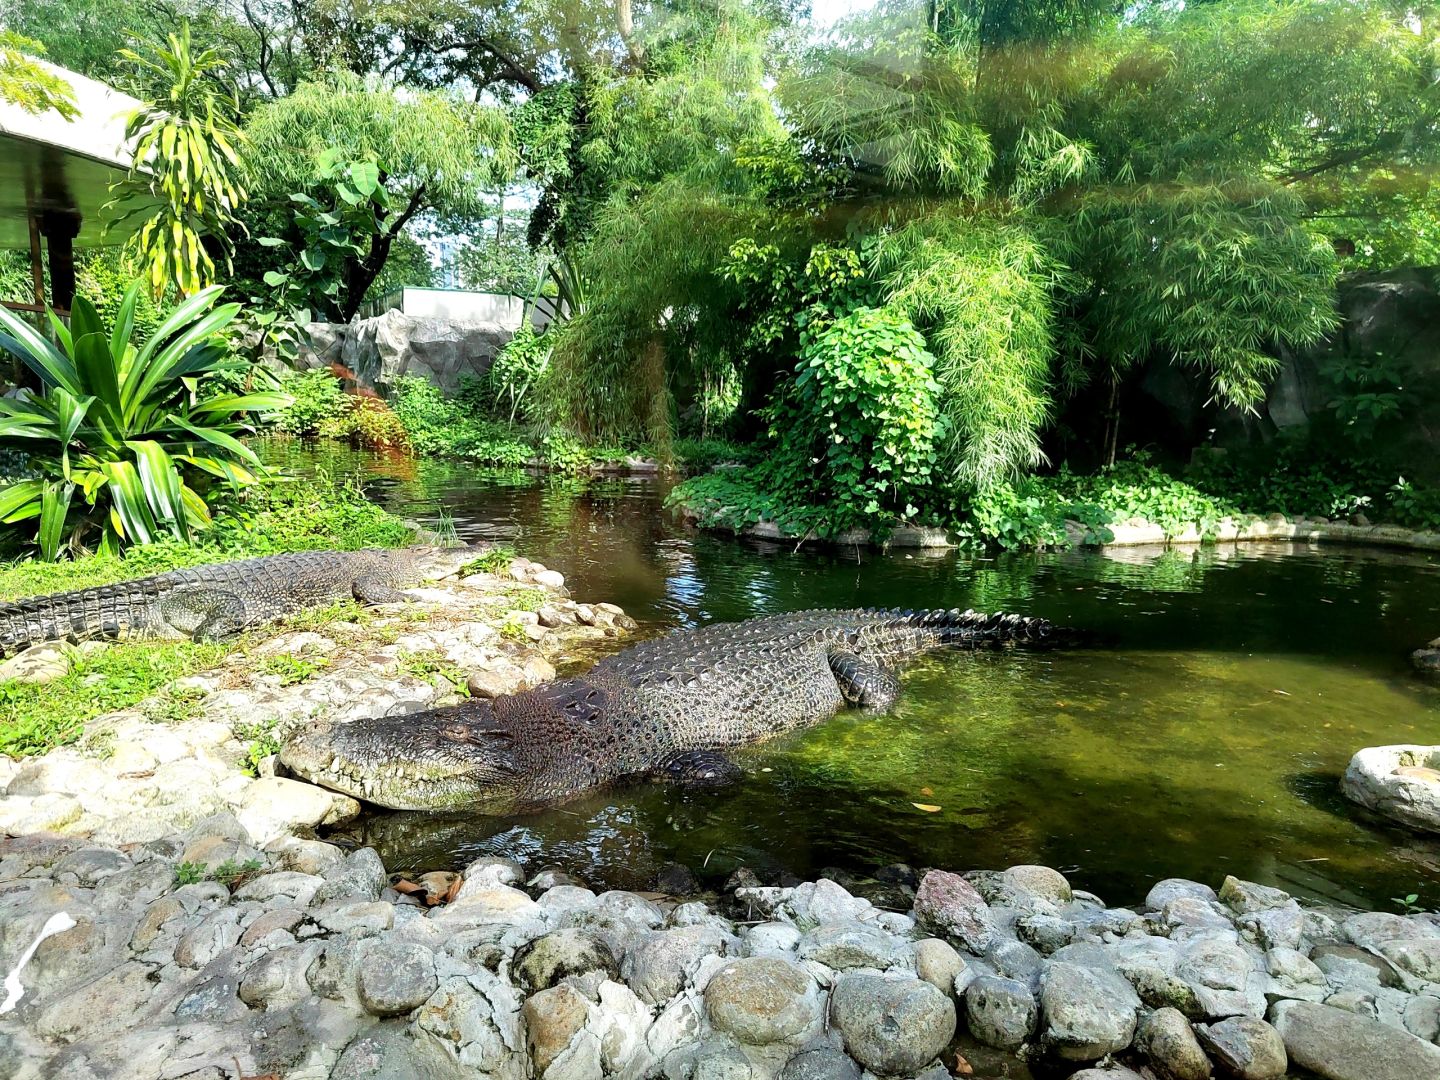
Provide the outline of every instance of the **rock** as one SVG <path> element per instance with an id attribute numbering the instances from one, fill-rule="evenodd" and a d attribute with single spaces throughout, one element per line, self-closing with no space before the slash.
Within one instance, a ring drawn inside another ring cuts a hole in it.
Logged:
<path id="1" fill-rule="evenodd" d="M 702 1046 L 697 1052 L 697 1059 L 690 1080 L 752 1080 L 755 1073 L 749 1061 L 741 1050 L 735 1047 L 711 1046 Z"/>
<path id="2" fill-rule="evenodd" d="M 749 1045 L 762 1046 L 774 1043 L 799 1043 L 818 1029 L 822 1014 L 822 1004 L 818 988 L 810 975 L 796 964 L 774 957 L 748 957 L 729 962 L 711 978 L 704 993 L 706 1011 L 715 1028 Z"/>
<path id="3" fill-rule="evenodd" d="M 857 968 L 886 969 L 896 962 L 898 946 L 891 936 L 878 928 L 857 922 L 824 924 L 806 933 L 798 945 L 798 955 L 803 959 L 812 960 L 836 970 L 846 970 Z"/>
<path id="4" fill-rule="evenodd" d="M 388 876 L 378 855 L 372 848 L 363 848 L 349 853 L 341 865 L 325 875 L 327 880 L 316 892 L 313 902 L 316 906 L 338 899 L 363 900 L 377 901 L 382 891 L 388 884 Z"/>
<path id="5" fill-rule="evenodd" d="M 1042 1044 L 1053 1054 L 1067 1061 L 1093 1061 L 1129 1046 L 1135 1032 L 1141 1002 L 1132 986 L 1115 971 L 1052 960 L 1042 975 L 1040 994 Z"/>
<path id="6" fill-rule="evenodd" d="M 254 839 L 263 845 L 300 827 L 314 828 L 346 821 L 360 814 L 360 805 L 355 799 L 323 788 L 289 779 L 271 776 L 258 779 L 246 788 L 236 816 Z"/>
<path id="7" fill-rule="evenodd" d="M 852 972 L 839 977 L 831 996 L 830 1021 L 842 1037 L 846 1051 L 863 1066 L 880 1075 L 910 1074 L 929 1064 L 953 1039 L 957 1025 L 956 1010 L 951 998 L 927 982 L 911 977 L 894 977 Z"/>
<path id="8" fill-rule="evenodd" d="M 1219 900 L 1215 891 L 1207 885 L 1183 879 L 1163 879 L 1149 890 L 1144 905 L 1145 910 L 1160 911 L 1172 900 L 1182 897 L 1194 899 L 1213 904 Z"/>
<path id="9" fill-rule="evenodd" d="M 0 664 L 0 682 L 13 680 L 33 684 L 46 684 L 56 681 L 69 673 L 71 648 L 62 642 L 48 642 L 28 647 Z"/>
<path id="10" fill-rule="evenodd" d="M 520 863 L 512 859 L 492 856 L 487 856 L 473 861 L 465 868 L 462 875 L 464 881 L 459 896 L 466 896 L 466 887 L 472 891 L 498 886 L 521 886 L 525 880 L 525 872 Z"/>
<path id="11" fill-rule="evenodd" d="M 1425 938 L 1432 939 L 1440 937 L 1440 929 L 1428 923 L 1386 912 L 1371 911 L 1354 913 L 1343 920 L 1343 932 L 1355 945 L 1372 952 L 1381 953 L 1391 943 Z"/>
<path id="12" fill-rule="evenodd" d="M 917 922 L 927 930 L 958 942 L 967 950 L 978 955 L 983 953 L 993 941 L 996 933 L 987 904 L 973 886 L 961 876 L 933 869 L 922 880 L 917 890 L 914 911 Z"/>
<path id="13" fill-rule="evenodd" d="M 1363 748 L 1352 757 L 1341 782 L 1342 791 L 1349 798 L 1373 811 L 1414 829 L 1426 832 L 1440 833 L 1440 746 L 1407 744 Z"/>
<path id="14" fill-rule="evenodd" d="M 1211 1025 L 1199 1025 L 1196 1030 L 1202 1044 L 1225 1073 L 1241 1080 L 1277 1080 L 1285 1075 L 1288 1062 L 1284 1043 L 1279 1033 L 1266 1021 L 1238 1015 Z"/>
<path id="15" fill-rule="evenodd" d="M 406 1014 L 424 1004 L 439 987 L 432 951 L 421 945 L 389 941 L 373 943 L 363 954 L 359 968 L 358 990 L 361 1001 L 367 1011 L 381 1017 Z"/>
<path id="16" fill-rule="evenodd" d="M 1360 985 L 1398 987 L 1401 981 L 1398 974 L 1389 962 L 1354 945 L 1338 944 L 1319 945 L 1312 951 L 1310 959 L 1325 976 L 1330 984 L 1335 986 Z"/>
<path id="17" fill-rule="evenodd" d="M 803 883 L 793 888 L 787 904 L 798 922 L 824 926 L 834 924 L 851 923 L 865 915 L 870 909 L 869 902 L 854 896 L 846 889 L 832 880 L 822 877 L 813 883 Z"/>
<path id="18" fill-rule="evenodd" d="M 1020 941 L 1010 940 L 997 940 L 985 954 L 984 959 L 997 973 L 1008 978 L 1016 979 L 1029 983 L 1035 978 L 1043 967 L 1044 961 L 1034 949 Z"/>
<path id="19" fill-rule="evenodd" d="M 744 955 L 773 955 L 785 957 L 795 953 L 803 936 L 797 928 L 788 923 L 768 922 L 750 927 L 744 938 Z"/>
<path id="20" fill-rule="evenodd" d="M 1121 1065 L 1113 1065 L 1108 1068 L 1088 1068 L 1071 1074 L 1068 1080 L 1144 1080 L 1141 1075 Z"/>
<path id="21" fill-rule="evenodd" d="M 542 1077 L 581 1031 L 588 1016 L 589 1006 L 584 996 L 570 985 L 558 985 L 532 995 L 525 1001 L 522 1010 L 526 1031 L 526 1043 L 537 1077 Z"/>
<path id="22" fill-rule="evenodd" d="M 471 697 L 482 699 L 492 699 L 516 693 L 521 687 L 523 675 L 518 668 L 509 665 L 472 671 L 467 678 L 467 688 Z"/>
<path id="23" fill-rule="evenodd" d="M 1440 1046 L 1424 1042 L 1407 1032 L 1322 1004 L 1298 1001 L 1281 1001 L 1271 1008 L 1270 1021 L 1281 1036 L 1291 1062 L 1327 1080 L 1417 1080 L 1421 1077 L 1440 1076 Z"/>
<path id="24" fill-rule="evenodd" d="M 1268 995 L 1274 1000 L 1289 998 L 1317 1001 L 1323 1000 L 1326 989 L 1325 974 L 1304 954 L 1294 949 L 1284 948 L 1272 948 L 1266 954 L 1266 966 L 1271 978 L 1271 986 Z"/>
<path id="25" fill-rule="evenodd" d="M 689 975 L 705 956 L 725 956 L 739 944 L 732 936 L 712 926 L 693 925 L 674 929 L 648 932 L 625 955 L 621 970 L 622 977 L 641 1000 L 651 1005 L 662 1004 L 683 989 Z"/>
<path id="26" fill-rule="evenodd" d="M 1440 675 L 1440 648 L 1433 641 L 1430 646 L 1415 650 L 1410 657 L 1412 665 L 1417 671 L 1427 675 Z"/>
<path id="27" fill-rule="evenodd" d="M 1027 983 L 1014 979 L 991 975 L 981 975 L 972 981 L 964 991 L 964 1002 L 967 1025 L 972 1035 L 982 1044 L 1000 1049 L 1016 1050 L 1033 1036 L 1038 1022 L 1038 1005 Z"/>
<path id="28" fill-rule="evenodd" d="M 1076 929 L 1074 925 L 1060 917 L 1041 914 L 1029 914 L 1018 919 L 1015 925 L 1015 931 L 1019 939 L 1033 948 L 1039 953 L 1047 956 L 1071 943 L 1074 939 Z"/>
<path id="29" fill-rule="evenodd" d="M 820 1047 L 803 1051 L 791 1058 L 779 1072 L 777 1080 L 861 1080 L 861 1069 L 852 1059 L 839 1050 L 827 1047 Z"/>
<path id="30" fill-rule="evenodd" d="M 1381 954 L 1397 971 L 1411 976 L 1423 982 L 1440 983 L 1440 938 L 1391 941 L 1384 943 L 1380 949 Z"/>
<path id="31" fill-rule="evenodd" d="M 684 898 L 696 895 L 701 891 L 700 884 L 691 870 L 682 864 L 674 863 L 666 863 L 657 873 L 655 883 L 656 891 L 674 897 Z"/>
<path id="32" fill-rule="evenodd" d="M 307 981 L 307 973 L 310 966 L 322 951 L 323 946 L 316 941 L 285 946 L 265 954 L 247 970 L 238 987 L 238 998 L 251 1007 L 282 1008 L 294 1004 L 311 991 Z"/>
<path id="33" fill-rule="evenodd" d="M 1292 902 L 1292 898 L 1281 890 L 1241 880 L 1232 876 L 1226 876 L 1218 895 L 1218 900 L 1237 914 L 1245 914 L 1279 907 Z"/>
<path id="34" fill-rule="evenodd" d="M 1424 1041 L 1435 1043 L 1440 1042 L 1440 998 L 1428 996 L 1410 996 L 1402 1015 L 1402 1023 L 1406 1030 Z"/>
<path id="35" fill-rule="evenodd" d="M 516 951 L 513 967 L 518 982 L 528 991 L 533 992 L 548 989 L 567 977 L 598 971 L 612 979 L 621 979 L 620 969 L 609 946 L 596 935 L 580 929 L 566 928 L 542 935 Z"/>
<path id="36" fill-rule="evenodd" d="M 966 967 L 966 962 L 948 942 L 938 938 L 926 938 L 914 943 L 915 967 L 917 976 L 937 987 L 948 995 L 954 993 L 955 979 Z"/>
<path id="37" fill-rule="evenodd" d="M 1002 880 L 1012 887 L 1035 897 L 1060 905 L 1070 903 L 1073 898 L 1072 888 L 1063 874 L 1051 868 L 1037 865 L 1017 865 L 1009 868 L 1001 873 Z"/>
<path id="38" fill-rule="evenodd" d="M 1138 1025 L 1135 1044 L 1162 1080 L 1208 1080 L 1211 1075 L 1211 1064 L 1186 1017 L 1175 1008 L 1160 1008 L 1148 1016 Z"/>

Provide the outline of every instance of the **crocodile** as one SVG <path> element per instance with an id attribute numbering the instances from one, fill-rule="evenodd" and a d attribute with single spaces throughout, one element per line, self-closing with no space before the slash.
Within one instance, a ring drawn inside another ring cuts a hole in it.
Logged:
<path id="1" fill-rule="evenodd" d="M 1044 619 L 953 610 L 917 611 L 856 609 L 804 611 L 679 631 L 628 648 L 596 663 L 585 675 L 554 681 L 523 692 L 405 715 L 316 723 L 287 739 L 279 762 L 295 776 L 383 807 L 413 810 L 457 810 L 494 814 L 531 811 L 631 777 L 666 779 L 701 787 L 736 779 L 739 770 L 720 751 L 819 723 L 847 705 L 882 711 L 895 703 L 900 689 L 895 669 L 904 658 L 943 646 L 974 647 L 1014 643 L 1057 644 L 1068 634 Z"/>
<path id="2" fill-rule="evenodd" d="M 478 556 L 476 548 L 423 546 L 391 550 L 303 551 L 186 568 L 113 584 L 0 603 L 0 655 L 47 641 L 166 639 L 217 640 L 266 623 L 288 614 L 350 597 L 368 605 L 409 599 L 403 588 L 450 574 Z"/>

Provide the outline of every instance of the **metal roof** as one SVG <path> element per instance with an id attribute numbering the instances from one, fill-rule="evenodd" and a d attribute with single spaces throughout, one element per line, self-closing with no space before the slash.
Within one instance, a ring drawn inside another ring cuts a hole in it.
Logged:
<path id="1" fill-rule="evenodd" d="M 102 239 L 102 206 L 109 200 L 109 184 L 125 175 L 132 159 L 125 145 L 125 127 L 129 113 L 143 104 L 139 100 L 82 75 L 45 62 L 45 66 L 71 84 L 79 114 L 69 121 L 53 109 L 36 115 L 0 99 L 0 248 L 29 249 L 29 215 L 49 209 L 79 212 L 82 224 L 74 246 L 81 249 L 124 240 L 118 233 Z"/>

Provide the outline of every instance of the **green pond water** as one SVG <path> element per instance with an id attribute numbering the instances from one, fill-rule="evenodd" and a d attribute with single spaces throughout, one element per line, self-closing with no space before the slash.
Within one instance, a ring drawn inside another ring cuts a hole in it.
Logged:
<path id="1" fill-rule="evenodd" d="M 690 793 L 639 783 L 518 820 L 373 812 L 350 831 L 401 871 L 452 868 L 480 854 L 512 855 L 530 866 L 557 865 L 600 886 L 645 888 L 664 862 L 683 862 L 705 879 L 721 879 L 739 865 L 805 877 L 831 866 L 862 873 L 891 862 L 959 869 L 1046 863 L 1113 903 L 1133 903 L 1158 879 L 1178 875 L 1218 885 L 1226 873 L 1353 905 L 1394 909 L 1392 898 L 1418 892 L 1426 907 L 1440 906 L 1440 845 L 1387 826 L 1342 799 L 1337 782 L 1352 752 L 1368 744 L 1440 741 L 1440 689 L 1408 671 L 1407 652 L 1440 633 L 1440 557 L 1359 548 L 1262 545 L 972 557 L 797 551 L 790 546 L 746 544 L 685 530 L 661 507 L 665 482 L 651 478 L 540 478 L 282 443 L 268 452 L 294 465 L 360 474 L 372 496 L 398 512 L 434 523 L 442 505 L 464 540 L 500 540 L 564 573 L 576 598 L 619 602 L 647 632 L 819 606 L 969 607 L 1018 611 L 1097 631 L 1103 643 L 1081 651 L 936 655 L 907 669 L 902 702 L 890 715 L 843 714 L 813 729 L 739 752 L 747 778 L 722 792 Z"/>

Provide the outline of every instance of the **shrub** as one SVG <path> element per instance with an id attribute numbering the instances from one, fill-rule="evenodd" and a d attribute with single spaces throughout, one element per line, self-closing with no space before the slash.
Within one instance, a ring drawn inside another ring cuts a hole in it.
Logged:
<path id="1" fill-rule="evenodd" d="M 552 343 L 536 331 L 527 317 L 516 333 L 495 358 L 487 375 L 495 405 L 503 410 L 508 404 L 508 420 L 513 423 L 518 419 L 529 421 L 536 418 L 535 401 L 538 392 L 542 390 L 549 374 Z"/>
<path id="2" fill-rule="evenodd" d="M 212 522 L 207 499 L 217 478 L 236 488 L 256 482 L 259 458 L 235 436 L 251 430 L 245 422 L 250 412 L 284 407 L 289 399 L 275 392 L 236 394 L 217 391 L 215 380 L 245 364 L 232 356 L 223 332 L 239 310 L 235 303 L 214 308 L 222 288 L 204 289 L 175 308 L 142 346 L 133 342 L 140 284 L 132 283 L 108 327 L 87 298 L 76 296 L 68 328 L 51 313 L 56 345 L 12 313 L 0 308 L 0 344 L 40 378 L 44 389 L 0 400 L 0 447 L 25 452 L 31 476 L 0 486 L 0 522 L 37 522 L 34 540 L 46 560 L 55 560 L 65 546 L 78 551 L 95 531 L 106 550 L 168 537 L 188 544 Z"/>
<path id="3" fill-rule="evenodd" d="M 275 415 L 274 424 L 279 431 L 296 436 L 311 436 L 320 434 L 322 424 L 339 416 L 348 410 L 348 402 L 337 377 L 327 368 L 316 368 L 303 371 L 289 371 L 282 378 L 282 387 L 291 399 L 291 403 Z"/>
<path id="4" fill-rule="evenodd" d="M 796 367 L 794 383 L 780 394 L 768 411 L 775 454 L 762 468 L 761 481 L 787 502 L 819 504 L 829 510 L 821 531 L 837 531 L 855 525 L 885 526 L 896 518 L 913 519 L 931 499 L 931 481 L 937 458 L 936 443 L 944 428 L 937 405 L 939 387 L 933 376 L 934 361 L 920 333 L 902 316 L 882 309 L 860 308 L 838 318 L 817 335 L 808 335 Z"/>

